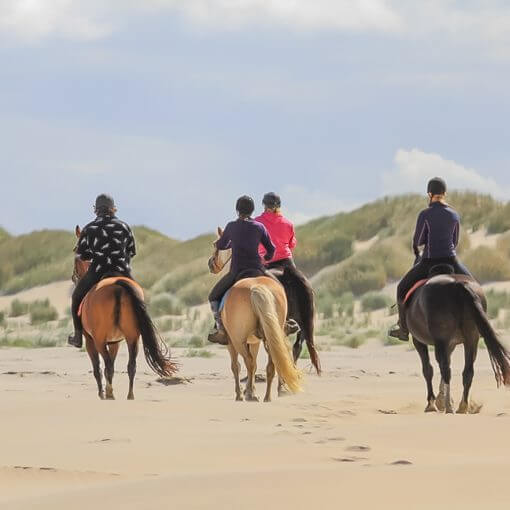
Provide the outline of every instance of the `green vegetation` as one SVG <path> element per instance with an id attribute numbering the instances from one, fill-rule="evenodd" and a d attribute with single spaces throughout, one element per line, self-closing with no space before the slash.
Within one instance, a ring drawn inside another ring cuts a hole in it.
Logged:
<path id="1" fill-rule="evenodd" d="M 18 317 L 27 314 L 29 310 L 29 304 L 18 299 L 14 299 L 11 303 L 10 310 L 10 314 L 9 312 L 10 317 Z"/>
<path id="2" fill-rule="evenodd" d="M 0 327 L 5 327 L 6 323 L 5 317 L 5 313 L 4 311 L 0 311 Z"/>
<path id="3" fill-rule="evenodd" d="M 182 304 L 179 299 L 175 296 L 169 293 L 163 293 L 151 297 L 149 307 L 151 314 L 155 317 L 160 317 L 164 315 L 181 315 L 183 312 L 183 308 Z"/>
<path id="4" fill-rule="evenodd" d="M 486 295 L 488 310 L 488 314 L 491 319 L 497 318 L 501 309 L 510 310 L 510 294 L 506 292 L 501 292 L 490 290 Z"/>
<path id="5" fill-rule="evenodd" d="M 30 321 L 32 325 L 44 323 L 58 319 L 58 313 L 56 309 L 51 305 L 48 299 L 45 300 L 35 301 L 29 305 Z"/>
<path id="6" fill-rule="evenodd" d="M 205 349 L 189 349 L 184 356 L 192 358 L 198 357 L 203 358 L 209 358 L 214 357 L 214 353 Z"/>
<path id="7" fill-rule="evenodd" d="M 510 279 L 510 261 L 506 255 L 495 249 L 485 246 L 480 246 L 464 255 L 464 262 L 478 280 L 483 283 L 494 281 L 504 281 Z"/>
<path id="8" fill-rule="evenodd" d="M 370 292 L 361 297 L 361 306 L 363 311 L 371 311 L 386 308 L 392 305 L 393 301 L 390 297 L 385 294 L 378 292 Z"/>

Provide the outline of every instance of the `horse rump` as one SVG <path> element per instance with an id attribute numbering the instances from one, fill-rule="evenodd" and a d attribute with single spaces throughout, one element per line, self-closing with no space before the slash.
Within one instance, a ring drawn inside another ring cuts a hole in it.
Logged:
<path id="1" fill-rule="evenodd" d="M 469 282 L 457 282 L 456 284 L 471 309 L 473 318 L 481 336 L 484 338 L 498 387 L 502 384 L 506 386 L 510 386 L 510 354 L 506 348 L 502 345 L 495 331 L 489 321 L 479 296 L 473 290 L 470 286 Z"/>
<path id="2" fill-rule="evenodd" d="M 312 287 L 304 275 L 296 267 L 286 266 L 282 274 L 277 276 L 279 281 L 284 287 L 286 293 L 289 306 L 289 317 L 297 321 L 301 329 L 301 332 L 305 340 L 312 364 L 320 376 L 321 372 L 321 365 L 319 356 L 314 341 L 314 322 L 315 312 L 314 295 Z"/>
<path id="3" fill-rule="evenodd" d="M 178 369 L 177 364 L 171 359 L 168 347 L 159 336 L 156 328 L 148 313 L 145 302 L 139 297 L 135 289 L 126 281 L 120 280 L 114 283 L 123 289 L 130 298 L 142 340 L 145 357 L 148 364 L 154 372 L 163 377 L 169 377 L 175 374 Z M 120 305 L 116 303 L 115 312 L 117 325 L 120 320 Z M 120 303 L 120 294 L 116 294 L 116 301 Z"/>

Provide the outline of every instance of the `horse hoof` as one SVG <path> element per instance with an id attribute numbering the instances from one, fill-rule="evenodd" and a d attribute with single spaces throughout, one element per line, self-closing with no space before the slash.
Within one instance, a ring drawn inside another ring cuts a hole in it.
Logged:
<path id="1" fill-rule="evenodd" d="M 436 407 L 439 412 L 444 412 L 446 408 L 445 403 L 445 402 L 440 400 L 436 400 Z"/>
<path id="2" fill-rule="evenodd" d="M 242 402 L 244 400 L 242 395 L 237 395 L 235 401 L 240 402 Z"/>
<path id="3" fill-rule="evenodd" d="M 127 396 L 127 400 L 135 400 L 134 394 L 133 396 L 132 394 Z"/>
<path id="4" fill-rule="evenodd" d="M 273 401 L 271 399 L 271 398 L 272 397 L 265 397 L 264 400 L 265 403 Z"/>
<path id="5" fill-rule="evenodd" d="M 115 398 L 113 394 L 109 395 L 106 395 L 106 400 L 115 400 Z"/>
<path id="6" fill-rule="evenodd" d="M 446 414 L 454 414 L 454 412 L 453 407 L 447 407 L 445 411 Z"/>
<path id="7" fill-rule="evenodd" d="M 99 393 L 98 396 L 102 401 L 103 399 L 104 401 L 105 397 L 103 393 Z"/>
<path id="8" fill-rule="evenodd" d="M 468 407 L 468 413 L 471 414 L 479 414 L 482 408 L 483 408 L 483 404 L 479 404 L 475 402 L 470 402 L 469 406 Z"/>
<path id="9" fill-rule="evenodd" d="M 259 402 L 259 397 L 255 395 L 251 395 L 246 397 L 246 401 L 253 402 Z"/>
<path id="10" fill-rule="evenodd" d="M 438 410 L 435 404 L 436 403 L 430 402 L 425 409 L 424 413 L 438 412 Z"/>

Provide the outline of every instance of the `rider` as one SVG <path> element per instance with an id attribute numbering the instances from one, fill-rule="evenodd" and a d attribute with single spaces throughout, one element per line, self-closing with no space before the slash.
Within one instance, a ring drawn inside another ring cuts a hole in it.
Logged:
<path id="1" fill-rule="evenodd" d="M 265 275 L 264 268 L 258 252 L 259 243 L 263 245 L 266 251 L 265 260 L 269 260 L 274 256 L 275 248 L 264 225 L 252 219 L 251 216 L 255 208 L 253 199 L 248 196 L 242 196 L 237 200 L 236 209 L 239 219 L 228 223 L 221 237 L 215 243 L 217 249 L 221 250 L 232 249 L 232 255 L 230 271 L 214 286 L 208 297 L 215 321 L 215 327 L 209 335 L 208 340 L 215 343 L 227 344 L 228 340 L 221 322 L 220 311 L 220 303 L 227 290 L 242 276 Z"/>
<path id="2" fill-rule="evenodd" d="M 407 294 L 414 284 L 420 280 L 427 278 L 432 267 L 439 264 L 446 264 L 452 266 L 455 274 L 462 274 L 473 278 L 465 266 L 457 259 L 456 250 L 459 241 L 460 221 L 459 214 L 445 202 L 447 189 L 445 181 L 441 178 L 435 177 L 429 181 L 427 191 L 429 199 L 429 207 L 419 213 L 413 240 L 413 250 L 417 261 L 414 266 L 403 278 L 397 287 L 397 300 L 399 316 L 399 323 L 397 327 L 389 331 L 389 335 L 404 341 L 408 340 L 409 333 L 406 322 L 404 300 Z M 420 246 L 424 246 L 423 252 L 420 257 Z"/>
<path id="3" fill-rule="evenodd" d="M 72 305 L 71 309 L 75 333 L 69 337 L 68 343 L 81 349 L 82 343 L 82 327 L 81 320 L 78 314 L 79 306 L 89 290 L 105 276 L 124 276 L 131 278 L 130 259 L 136 255 L 135 241 L 130 227 L 115 216 L 117 210 L 113 198 L 105 194 L 101 194 L 96 199 L 94 208 L 96 219 L 84 227 L 79 238 L 76 251 L 76 257 L 86 261 L 90 261 L 88 272 L 78 281 L 72 296 Z"/>
<path id="4" fill-rule="evenodd" d="M 269 192 L 264 195 L 262 203 L 265 209 L 264 213 L 257 217 L 255 220 L 263 224 L 267 229 L 270 236 L 276 247 L 275 255 L 265 265 L 267 269 L 283 269 L 288 266 L 295 268 L 292 253 L 297 243 L 293 224 L 281 214 L 281 199 L 275 192 Z M 262 257 L 267 253 L 262 244 L 259 248 L 259 252 Z"/>

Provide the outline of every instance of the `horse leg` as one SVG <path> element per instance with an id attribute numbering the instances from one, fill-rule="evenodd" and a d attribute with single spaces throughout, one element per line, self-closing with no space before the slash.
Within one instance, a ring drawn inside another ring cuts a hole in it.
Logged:
<path id="1" fill-rule="evenodd" d="M 94 341 L 88 333 L 84 332 L 84 335 L 86 339 L 86 349 L 91 360 L 93 369 L 94 376 L 96 380 L 98 388 L 98 395 L 100 399 L 104 399 L 104 394 L 102 382 L 102 376 L 100 368 L 100 363 L 99 354 L 95 346 Z"/>
<path id="2" fill-rule="evenodd" d="M 300 357 L 302 350 L 304 339 L 304 335 L 303 337 L 302 331 L 299 331 L 296 336 L 296 339 L 293 346 L 293 358 L 295 363 L 298 363 L 297 362 Z"/>
<path id="3" fill-rule="evenodd" d="M 426 381 L 427 387 L 427 400 L 428 404 L 424 412 L 437 412 L 437 408 L 435 402 L 435 395 L 434 395 L 432 382 L 433 376 L 433 368 L 430 362 L 428 347 L 427 345 L 423 344 L 413 337 L 413 343 L 421 359 L 423 375 Z"/>
<path id="4" fill-rule="evenodd" d="M 469 394 L 474 374 L 474 363 L 476 359 L 478 341 L 478 337 L 473 341 L 467 338 L 464 341 L 465 365 L 463 372 L 463 384 L 464 388 L 463 392 L 463 396 L 457 411 L 458 414 L 475 413 L 479 412 L 482 407 L 474 403 L 470 404 L 469 399 Z"/>
<path id="5" fill-rule="evenodd" d="M 436 359 L 439 365 L 442 379 L 441 383 L 442 387 L 442 390 L 439 395 L 444 394 L 444 409 L 447 414 L 453 413 L 453 402 L 451 396 L 450 386 L 451 378 L 451 373 L 450 360 L 451 352 L 448 348 L 446 342 L 440 341 L 436 341 L 435 346 L 435 351 Z M 438 410 L 440 407 L 438 404 Z"/>
<path id="6" fill-rule="evenodd" d="M 114 399 L 113 389 L 112 385 L 114 372 L 114 364 L 113 360 L 110 355 L 107 345 L 104 345 L 103 349 L 101 352 L 105 365 L 104 371 L 106 382 L 106 399 Z"/>
<path id="7" fill-rule="evenodd" d="M 259 401 L 259 399 L 255 392 L 255 383 L 254 383 L 257 366 L 256 361 L 259 346 L 257 342 L 257 344 L 249 344 L 248 347 L 244 346 L 244 354 L 242 351 L 241 355 L 242 355 L 246 365 L 248 378 L 245 390 L 245 397 L 246 401 Z"/>
<path id="8" fill-rule="evenodd" d="M 231 342 L 229 342 L 227 347 L 229 351 L 231 358 L 231 368 L 234 376 L 235 384 L 236 401 L 243 401 L 243 397 L 240 384 L 240 380 L 239 376 L 240 370 L 240 364 L 238 360 L 238 353 L 233 346 Z"/>
<path id="9" fill-rule="evenodd" d="M 136 367 L 138 351 L 138 337 L 134 340 L 127 340 L 128 349 L 129 357 L 127 368 L 129 379 L 129 389 L 127 399 L 130 400 L 134 400 L 134 394 L 133 390 L 136 371 Z"/>
<path id="10" fill-rule="evenodd" d="M 266 393 L 264 398 L 264 402 L 271 402 L 271 389 L 273 381 L 275 374 L 275 367 L 272 359 L 269 352 L 267 352 L 268 357 L 268 361 L 266 369 Z"/>

